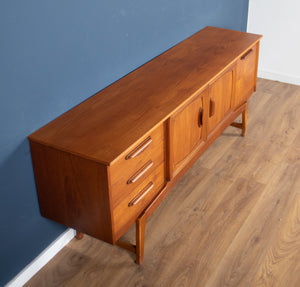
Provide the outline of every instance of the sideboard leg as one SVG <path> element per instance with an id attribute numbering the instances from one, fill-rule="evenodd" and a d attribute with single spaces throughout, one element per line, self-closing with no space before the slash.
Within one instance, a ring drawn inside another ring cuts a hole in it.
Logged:
<path id="1" fill-rule="evenodd" d="M 82 232 L 76 231 L 76 233 L 75 237 L 77 240 L 81 240 L 83 238 L 84 234 Z"/>
<path id="2" fill-rule="evenodd" d="M 136 262 L 137 264 L 141 264 L 143 260 L 144 256 L 144 242 L 145 232 L 146 216 L 147 215 L 143 214 L 136 221 L 136 245 L 133 245 L 129 243 L 118 240 L 116 243 L 118 246 L 129 251 L 136 253 Z"/>
<path id="3" fill-rule="evenodd" d="M 232 122 L 230 125 L 236 128 L 242 129 L 242 136 L 244 137 L 246 135 L 247 127 L 247 116 L 248 108 L 248 104 L 247 102 L 243 105 L 245 105 L 245 109 L 242 112 L 242 123 Z"/>
<path id="4" fill-rule="evenodd" d="M 138 218 L 136 222 L 136 262 L 137 264 L 141 264 L 143 260 L 144 256 L 144 241 L 145 233 L 146 217 L 144 216 L 142 216 Z"/>
<path id="5" fill-rule="evenodd" d="M 242 136 L 245 136 L 246 135 L 247 127 L 247 115 L 248 107 L 248 103 L 246 102 L 245 110 L 242 113 Z"/>

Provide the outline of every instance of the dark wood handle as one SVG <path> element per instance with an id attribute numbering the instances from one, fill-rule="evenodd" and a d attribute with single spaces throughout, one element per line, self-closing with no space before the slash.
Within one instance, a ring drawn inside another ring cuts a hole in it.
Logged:
<path id="1" fill-rule="evenodd" d="M 210 117 L 214 116 L 215 112 L 215 102 L 211 97 L 210 99 L 210 108 L 209 117 Z"/>
<path id="2" fill-rule="evenodd" d="M 201 127 L 202 127 L 203 123 L 203 109 L 201 108 L 200 107 L 199 111 L 198 126 Z"/>
<path id="3" fill-rule="evenodd" d="M 150 160 L 129 179 L 128 178 L 127 184 L 130 184 L 135 182 L 144 174 L 152 167 L 154 163 Z"/>
<path id="4" fill-rule="evenodd" d="M 151 144 L 152 140 L 150 136 L 148 137 L 138 146 L 125 157 L 126 160 L 132 159 L 139 155 L 140 154 Z"/>
<path id="5" fill-rule="evenodd" d="M 241 60 L 245 60 L 248 55 L 252 53 L 253 49 L 251 49 L 245 53 L 241 58 Z"/>
<path id="6" fill-rule="evenodd" d="M 151 182 L 139 193 L 138 194 L 138 195 L 131 200 L 128 204 L 129 208 L 131 206 L 133 206 L 139 203 L 147 194 L 154 186 L 153 182 Z"/>

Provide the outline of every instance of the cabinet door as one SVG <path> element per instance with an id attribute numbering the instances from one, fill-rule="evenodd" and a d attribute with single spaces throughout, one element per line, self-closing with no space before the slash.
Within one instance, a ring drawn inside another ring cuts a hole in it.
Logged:
<path id="1" fill-rule="evenodd" d="M 206 132 L 204 128 L 206 124 L 206 109 L 204 108 L 205 96 L 208 93 L 206 88 L 206 90 L 192 100 L 170 118 L 170 176 L 172 177 L 176 175 L 185 165 L 190 157 L 197 148 L 201 142 L 205 138 Z"/>
<path id="2" fill-rule="evenodd" d="M 257 58 L 258 46 L 254 46 L 242 55 L 243 56 L 237 61 L 236 68 L 236 87 L 235 92 L 232 99 L 232 108 L 234 109 L 247 100 L 252 93 L 255 89 L 256 84 L 257 66 Z"/>
<path id="3" fill-rule="evenodd" d="M 226 72 L 219 78 L 213 83 L 209 86 L 209 110 L 208 123 L 207 132 L 209 133 L 213 131 L 214 129 L 221 121 L 230 111 L 231 102 L 231 98 L 233 93 L 233 70 L 231 70 Z"/>

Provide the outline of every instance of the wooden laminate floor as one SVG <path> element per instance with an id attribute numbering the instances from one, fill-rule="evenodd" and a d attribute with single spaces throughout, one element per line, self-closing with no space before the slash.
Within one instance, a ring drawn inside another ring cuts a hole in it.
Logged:
<path id="1" fill-rule="evenodd" d="M 201 157 L 171 192 L 146 223 L 145 260 L 141 266 L 134 264 L 134 255 L 118 247 L 107 244 L 86 235 L 81 241 L 74 239 L 52 260 L 25 285 L 32 286 L 158 286 L 274 286 L 287 287 L 300 286 L 300 87 L 277 82 L 259 79 L 257 91 L 249 101 L 248 124 L 248 131 L 245 138 L 240 137 L 240 131 L 230 126 Z M 134 239 L 134 227 L 124 237 Z"/>

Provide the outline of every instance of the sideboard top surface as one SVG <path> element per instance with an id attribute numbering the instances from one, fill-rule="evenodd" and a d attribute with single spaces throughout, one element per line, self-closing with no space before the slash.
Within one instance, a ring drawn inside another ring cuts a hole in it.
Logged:
<path id="1" fill-rule="evenodd" d="M 109 165 L 131 147 L 144 135 L 172 114 L 175 110 L 179 108 L 190 98 L 198 93 L 228 67 L 250 47 L 260 40 L 261 36 L 242 32 L 211 27 L 207 27 L 153 59 L 65 113 L 29 136 L 30 140 L 79 155 Z"/>

